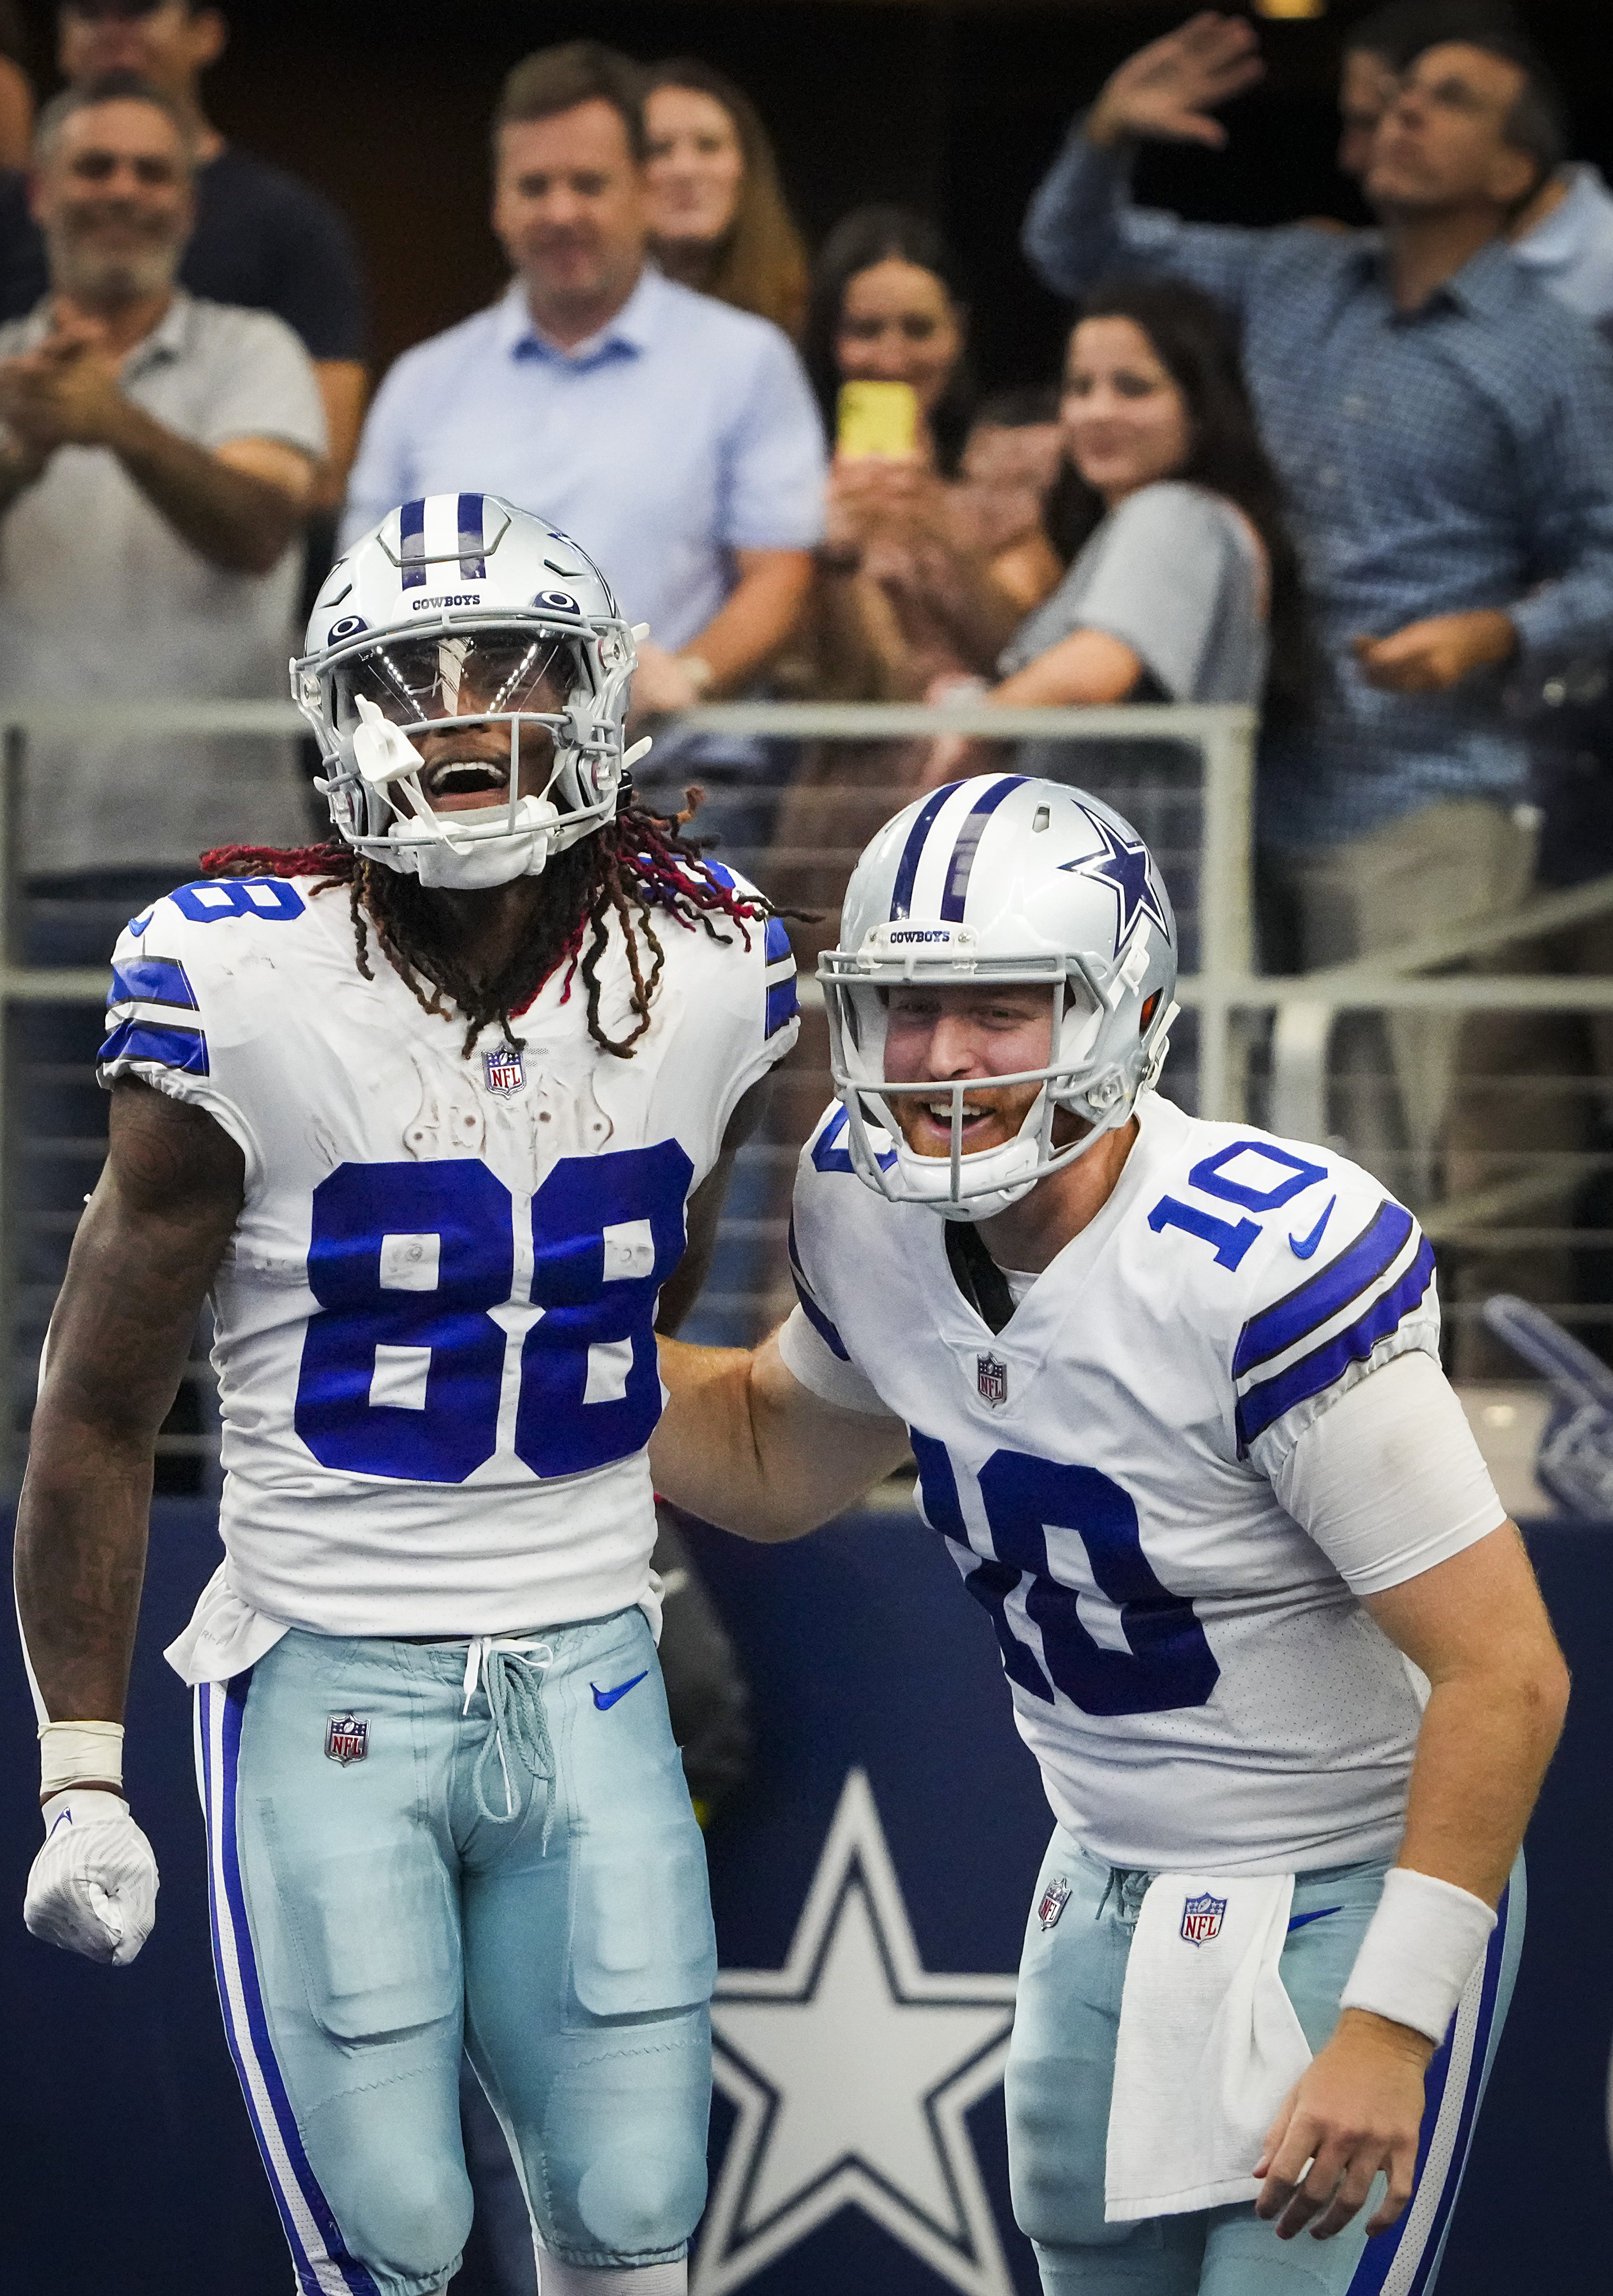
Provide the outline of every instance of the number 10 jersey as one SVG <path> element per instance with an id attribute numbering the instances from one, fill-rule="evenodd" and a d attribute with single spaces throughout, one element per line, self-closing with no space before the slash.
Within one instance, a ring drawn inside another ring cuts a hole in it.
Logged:
<path id="1" fill-rule="evenodd" d="M 1438 1356 L 1432 1255 L 1412 1217 L 1364 1172 L 1323 1149 L 1198 1119 L 1150 1095 L 1139 1105 L 1139 1133 L 1109 1201 L 1034 1282 L 996 1333 L 964 1298 L 947 1258 L 943 1221 L 926 1207 L 882 1201 L 854 1176 L 837 1108 L 801 1156 L 791 1241 L 802 1306 L 780 1333 L 786 1365 L 827 1400 L 903 1418 L 918 1460 L 923 1512 L 994 1624 L 1020 1733 L 1038 1759 L 1053 1812 L 1093 1854 L 1121 1868 L 1288 1873 L 1394 1854 L 1421 1710 L 1405 1663 L 1357 1598 L 1412 1578 L 1504 1519 L 1480 1468 L 1478 1510 L 1448 1532 L 1422 1521 L 1375 1521 L 1340 1566 L 1285 1511 L 1272 1485 L 1296 1442 L 1339 1398 L 1407 1350 Z"/>
<path id="2" fill-rule="evenodd" d="M 102 1080 L 132 1075 L 209 1113 L 242 1148 L 246 1200 L 212 1292 L 223 1426 L 225 1587 L 254 1614 L 331 1636 L 487 1634 L 596 1618 L 647 1599 L 654 1522 L 645 1446 L 662 1404 L 651 1321 L 659 1292 L 684 1251 L 685 1199 L 712 1168 L 735 1103 L 794 1040 L 794 967 L 781 924 L 712 919 L 718 934 L 657 919 L 665 962 L 650 1027 L 626 1059 L 604 1053 L 588 1033 L 586 989 L 561 965 L 517 1022 L 518 1045 L 487 1031 L 467 1056 L 463 1016 L 426 1012 L 369 938 L 373 980 L 359 973 L 348 893 L 307 879 L 207 881 L 178 889 L 131 923 L 117 947 Z M 615 924 L 600 971 L 602 1024 L 618 1038 L 632 1028 L 626 953 Z"/>

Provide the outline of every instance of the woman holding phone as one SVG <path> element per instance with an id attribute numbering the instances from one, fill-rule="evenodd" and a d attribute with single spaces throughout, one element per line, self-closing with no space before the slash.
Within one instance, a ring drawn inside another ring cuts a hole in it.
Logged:
<path id="1" fill-rule="evenodd" d="M 804 355 L 835 442 L 816 594 L 816 690 L 835 698 L 918 700 L 935 677 L 987 668 L 1025 612 L 1052 586 L 1059 570 L 1032 516 L 1022 532 L 983 548 L 968 484 L 960 482 L 976 399 L 967 352 L 968 306 L 958 266 L 938 231 L 923 217 L 897 207 L 856 209 L 829 236 L 815 270 Z"/>
<path id="2" fill-rule="evenodd" d="M 814 590 L 795 658 L 780 665 L 781 684 L 814 700 L 920 701 L 935 684 L 987 673 L 1026 612 L 1056 584 L 1060 568 L 1040 528 L 1041 500 L 1057 472 L 1058 434 L 1036 393 L 1011 394 L 977 412 L 967 350 L 968 304 L 958 266 L 938 229 L 921 216 L 897 207 L 869 207 L 845 217 L 825 243 L 815 270 L 803 354 L 836 445 Z M 767 882 L 777 898 L 798 909 L 837 914 L 849 864 L 881 821 L 899 808 L 923 773 L 930 745 L 911 739 L 807 746 L 781 810 Z M 827 924 L 796 933 L 803 964 Z"/>

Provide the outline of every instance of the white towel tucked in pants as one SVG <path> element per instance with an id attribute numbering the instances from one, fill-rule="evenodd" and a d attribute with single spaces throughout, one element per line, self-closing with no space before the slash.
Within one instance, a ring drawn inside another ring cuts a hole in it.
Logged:
<path id="1" fill-rule="evenodd" d="M 1295 1882 L 1291 1875 L 1219 1880 L 1203 1875 L 1159 1874 L 1144 1896 L 1126 1970 L 1107 2144 L 1105 2216 L 1109 2222 L 1171 2214 L 1252 2200 L 1260 2190 L 1252 2172 L 1272 2120 L 1312 2055 L 1279 1973 Z"/>

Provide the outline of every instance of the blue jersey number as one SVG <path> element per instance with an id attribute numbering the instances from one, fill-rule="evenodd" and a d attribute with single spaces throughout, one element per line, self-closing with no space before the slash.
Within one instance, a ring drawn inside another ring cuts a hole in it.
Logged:
<path id="1" fill-rule="evenodd" d="M 1135 1505 L 1125 1490 L 1097 1470 L 1002 1449 L 990 1455 L 977 1479 L 995 1552 L 970 1571 L 964 1583 L 992 1617 L 1009 1677 L 1051 1704 L 1056 1686 L 1086 1714 L 1110 1716 L 1166 1711 L 1205 1704 L 1215 1689 L 1220 1671 L 1190 1601 L 1164 1588 L 1142 1552 Z M 1097 1587 L 1118 1608 L 1127 1650 L 1105 1649 L 1079 1620 L 1077 1591 L 1055 1579 L 1049 1570 L 1048 1528 L 1074 1529 L 1082 1538 Z M 962 1546 L 969 1546 L 953 1463 L 943 1443 L 912 1429 L 926 1514 L 938 1529 Z M 1040 1654 L 1016 1634 L 1006 1610 L 1009 1597 L 1026 1581 L 1025 1613 L 1040 1632 Z"/>
<path id="2" fill-rule="evenodd" d="M 209 923 L 227 917 L 253 917 L 270 922 L 288 922 L 302 914 L 306 905 L 293 885 L 281 879 L 201 880 L 177 888 L 168 896 L 184 915 L 199 923 Z"/>
<path id="3" fill-rule="evenodd" d="M 307 1281 L 320 1305 L 306 1332 L 294 1418 L 297 1432 L 323 1465 L 352 1472 L 438 1483 L 461 1483 L 495 1450 L 507 1335 L 493 1311 L 511 1305 L 515 1253 L 511 1193 L 483 1163 L 456 1160 L 341 1166 L 315 1190 Z M 659 1413 L 659 1390 L 651 1324 L 656 1295 L 684 1248 L 684 1206 L 692 1167 L 675 1142 L 650 1148 L 560 1161 L 532 1198 L 533 1303 L 542 1309 L 522 1348 L 514 1450 L 536 1475 L 585 1472 L 643 1448 Z"/>
<path id="4" fill-rule="evenodd" d="M 1271 1211 L 1281 1208 L 1327 1176 L 1327 1168 L 1306 1160 L 1272 1142 L 1240 1139 L 1194 1164 L 1188 1176 L 1189 1185 L 1196 1190 L 1249 1211 Z M 1211 1245 L 1216 1263 L 1234 1271 L 1261 1232 L 1258 1223 L 1247 1218 L 1232 1222 L 1167 1194 L 1148 1212 L 1148 1223 L 1157 1234 L 1170 1226 L 1195 1236 Z M 1223 1168 L 1247 1156 L 1276 1168 L 1279 1176 L 1273 1185 L 1264 1187 L 1228 1176 Z"/>

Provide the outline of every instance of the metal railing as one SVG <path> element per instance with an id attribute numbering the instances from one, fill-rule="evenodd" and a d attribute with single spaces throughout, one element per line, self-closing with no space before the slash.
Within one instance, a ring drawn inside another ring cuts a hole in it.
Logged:
<path id="1" fill-rule="evenodd" d="M 1452 967 L 1613 910 L 1613 877 L 1421 939 L 1386 955 L 1297 978 L 1261 976 L 1255 971 L 1252 822 L 1256 714 L 1248 708 L 1212 705 L 1007 711 L 978 703 L 937 709 L 912 705 L 751 702 L 708 706 L 674 721 L 678 734 L 809 744 L 901 742 L 946 734 L 1085 746 L 1169 742 L 1199 752 L 1195 965 L 1179 982 L 1178 999 L 1195 1020 L 1191 1096 L 1200 1114 L 1235 1120 L 1257 1114 L 1274 1130 L 1316 1140 L 1327 1137 L 1328 1047 L 1338 1015 L 1354 1010 L 1613 1012 L 1613 977 L 1567 979 L 1534 972 L 1453 972 Z M 18 932 L 20 881 L 12 832 L 29 736 L 75 733 L 297 734 L 302 723 L 289 703 L 146 702 L 7 709 L 0 790 L 0 1023 L 27 1004 L 100 1004 L 110 979 L 102 967 L 47 968 L 23 963 Z M 762 1140 L 741 1154 L 754 1185 L 723 1230 L 749 1274 L 720 1278 L 704 1305 L 751 1324 L 781 1299 L 782 1202 L 802 1125 L 788 1136 Z M 1494 1237 L 1497 1223 L 1560 1198 L 1587 1169 L 1613 1167 L 1613 1157 L 1593 1153 L 1539 1165 L 1430 1208 L 1424 1221 L 1436 1241 L 1457 1244 Z M 13 1400 L 7 1420 L 22 1415 L 12 1358 L 17 1322 L 15 1174 L 20 1150 L 10 1053 L 0 1063 L 0 1127 L 8 1144 L 0 1187 L 0 1389 Z M 746 820 L 787 796 L 788 771 L 712 791 L 699 821 L 702 834 Z M 752 847 L 725 841 L 720 849 L 766 889 L 772 866 L 803 857 L 766 841 Z M 858 806 L 888 815 L 916 793 L 911 781 L 857 789 Z M 838 849 L 828 835 L 809 849 L 814 862 L 847 871 L 863 840 Z M 1263 1077 L 1250 1050 L 1266 1016 L 1272 1022 Z M 86 1185 L 93 1184 L 94 1159 L 80 1142 L 54 1144 L 82 1155 Z M 1559 1241 L 1568 1229 L 1517 1229 L 1513 1242 L 1539 1234 Z M 838 797 L 832 782 L 818 794 L 831 817 Z M 803 1005 L 814 1006 L 816 984 L 803 979 Z M 189 1436 L 179 1447 L 207 1447 L 209 1438 Z M 825 1073 L 813 1111 L 828 1097 Z"/>

